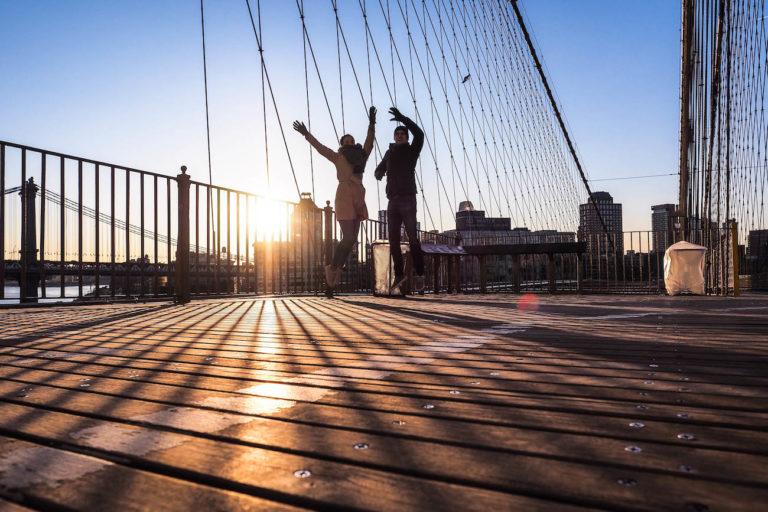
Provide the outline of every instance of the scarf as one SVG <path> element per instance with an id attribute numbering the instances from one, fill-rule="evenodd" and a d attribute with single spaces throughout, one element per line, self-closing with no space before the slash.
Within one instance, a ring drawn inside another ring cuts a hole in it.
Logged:
<path id="1" fill-rule="evenodd" d="M 367 160 L 367 156 L 364 151 L 361 145 L 359 143 L 351 146 L 341 146 L 339 151 L 352 166 L 355 174 L 363 174 Z"/>

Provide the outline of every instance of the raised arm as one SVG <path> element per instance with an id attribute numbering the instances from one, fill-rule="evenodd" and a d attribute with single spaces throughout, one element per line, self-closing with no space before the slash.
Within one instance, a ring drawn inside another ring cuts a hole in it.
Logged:
<path id="1" fill-rule="evenodd" d="M 311 135 L 305 125 L 298 121 L 293 122 L 293 128 L 302 135 L 303 135 L 308 142 L 324 157 L 330 161 L 335 163 L 338 156 L 338 154 L 318 141 L 315 137 Z"/>
<path id="2" fill-rule="evenodd" d="M 424 140 L 424 134 L 420 127 L 412 120 L 401 113 L 396 107 L 392 107 L 389 111 L 392 116 L 392 120 L 402 123 L 412 134 L 413 138 L 410 145 L 415 156 L 418 156 L 423 146 Z"/>
<path id="3" fill-rule="evenodd" d="M 419 155 L 424 143 L 424 133 L 420 127 L 413 121 L 409 118 L 405 116 L 403 123 L 409 130 L 412 133 L 413 137 L 411 144 L 411 148 L 415 155 Z"/>
<path id="4" fill-rule="evenodd" d="M 376 116 L 377 110 L 375 106 L 371 106 L 369 110 L 369 124 L 367 134 L 365 141 L 363 145 L 363 149 L 366 155 L 369 156 L 373 148 L 374 141 L 375 135 L 375 130 Z"/>

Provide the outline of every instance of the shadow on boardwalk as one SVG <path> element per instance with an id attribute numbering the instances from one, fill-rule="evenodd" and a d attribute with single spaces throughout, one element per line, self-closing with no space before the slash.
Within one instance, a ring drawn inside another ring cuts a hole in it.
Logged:
<path id="1" fill-rule="evenodd" d="M 622 510 L 751 510 L 766 499 L 768 476 L 766 342 L 768 300 L 759 297 L 734 300 L 609 297 L 541 297 L 536 307 L 513 296 L 419 297 L 405 301 L 363 297 L 329 300 L 310 298 L 199 301 L 183 307 L 124 305 L 0 312 L 0 404 L 0 500 L 37 508 L 99 509 L 132 506 L 149 508 L 276 509 L 478 510 L 501 509 L 538 510 L 596 508 Z"/>

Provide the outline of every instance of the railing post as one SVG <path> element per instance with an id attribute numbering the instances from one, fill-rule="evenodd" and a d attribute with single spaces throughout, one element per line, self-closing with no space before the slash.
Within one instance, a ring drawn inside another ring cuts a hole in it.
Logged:
<path id="1" fill-rule="evenodd" d="M 731 220 L 729 224 L 730 231 L 732 258 L 733 286 L 733 292 L 734 296 L 740 296 L 740 283 L 739 279 L 740 267 L 740 256 L 738 244 L 738 236 L 737 223 L 735 220 Z"/>
<path id="2" fill-rule="evenodd" d="M 549 293 L 556 293 L 556 286 L 555 263 L 555 258 L 553 252 L 548 254 L 547 270 L 547 274 L 549 285 Z"/>
<path id="3" fill-rule="evenodd" d="M 520 255 L 515 253 L 512 257 L 512 277 L 513 291 L 516 293 L 520 293 L 521 289 L 520 263 Z"/>
<path id="4" fill-rule="evenodd" d="M 440 272 L 442 257 L 438 254 L 433 255 L 433 292 L 437 295 L 440 291 Z"/>
<path id="5" fill-rule="evenodd" d="M 326 205 L 323 210 L 324 214 L 324 248 L 325 264 L 328 265 L 332 263 L 333 255 L 333 225 L 334 221 L 333 216 L 333 209 L 330 205 L 330 201 L 326 201 Z"/>
<path id="6" fill-rule="evenodd" d="M 181 166 L 181 172 L 176 179 L 178 187 L 178 232 L 176 254 L 175 278 L 176 282 L 176 300 L 180 303 L 188 303 L 190 300 L 190 249 L 189 245 L 190 235 L 190 227 L 189 204 L 190 176 L 186 173 L 187 169 L 186 166 Z"/>
<path id="7" fill-rule="evenodd" d="M 580 294 L 582 291 L 582 266 L 583 262 L 581 253 L 576 253 L 576 291 Z"/>
<path id="8" fill-rule="evenodd" d="M 22 183 L 22 189 L 20 193 L 22 200 L 21 230 L 24 234 L 24 243 L 21 249 L 21 269 L 19 281 L 21 303 L 36 303 L 38 299 L 38 288 L 40 280 L 37 256 L 36 213 L 35 203 L 39 188 L 34 182 L 33 178 L 29 178 L 26 182 Z"/>
<path id="9" fill-rule="evenodd" d="M 456 293 L 462 293 L 462 262 L 461 257 L 456 257 L 455 270 L 456 268 L 455 275 L 455 287 Z"/>
<path id="10" fill-rule="evenodd" d="M 486 285 L 487 279 L 485 263 L 485 258 L 483 255 L 479 255 L 478 257 L 480 285 L 480 293 L 485 294 L 487 290 L 486 289 Z"/>

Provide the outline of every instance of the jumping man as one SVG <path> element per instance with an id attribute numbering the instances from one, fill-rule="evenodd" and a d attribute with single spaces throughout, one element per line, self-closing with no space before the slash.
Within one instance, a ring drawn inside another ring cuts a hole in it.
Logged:
<path id="1" fill-rule="evenodd" d="M 393 120 L 401 124 L 394 129 L 394 142 L 389 147 L 375 171 L 376 180 L 380 180 L 387 175 L 386 194 L 388 199 L 387 216 L 390 251 L 392 255 L 395 276 L 390 290 L 396 289 L 403 285 L 406 279 L 401 248 L 401 225 L 404 224 L 415 269 L 415 278 L 412 288 L 416 291 L 422 291 L 424 287 L 424 259 L 416 228 L 417 192 L 415 177 L 415 168 L 424 140 L 424 134 L 420 127 L 393 106 L 389 111 Z M 409 145 L 409 132 L 413 134 L 413 141 Z"/>

